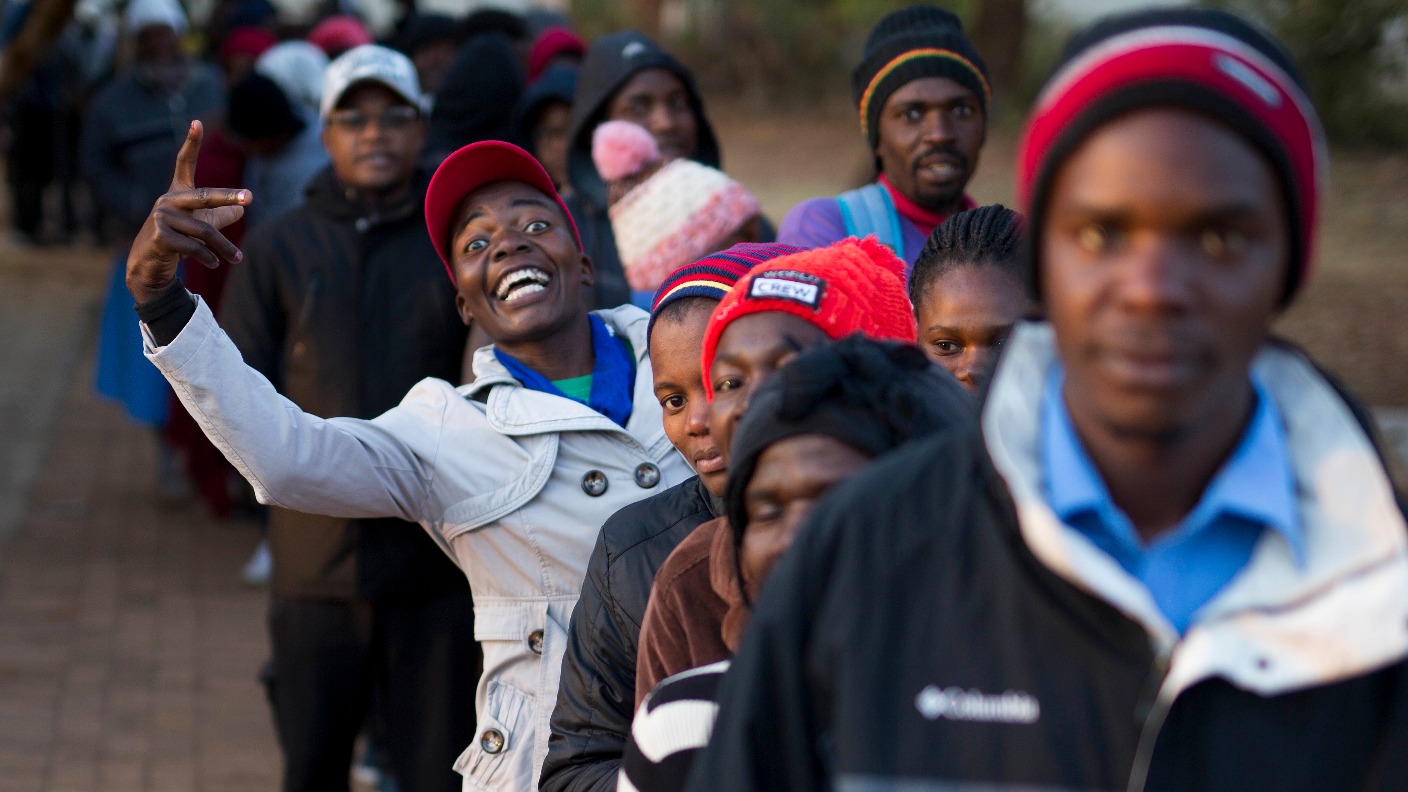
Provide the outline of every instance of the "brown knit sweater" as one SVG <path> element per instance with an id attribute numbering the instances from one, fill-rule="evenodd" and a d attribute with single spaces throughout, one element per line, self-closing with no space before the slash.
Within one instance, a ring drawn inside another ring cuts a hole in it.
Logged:
<path id="1" fill-rule="evenodd" d="M 668 557 L 657 574 L 641 629 L 636 674 L 636 706 L 662 680 L 675 674 L 732 657 L 748 621 L 749 612 L 742 594 L 732 534 L 726 518 L 720 517 L 698 526 Z"/>

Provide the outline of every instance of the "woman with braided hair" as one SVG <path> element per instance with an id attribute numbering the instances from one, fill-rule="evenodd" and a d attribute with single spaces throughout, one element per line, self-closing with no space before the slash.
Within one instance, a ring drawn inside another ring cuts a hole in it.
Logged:
<path id="1" fill-rule="evenodd" d="M 1019 270 L 1024 231 L 1022 215 L 998 203 L 953 214 L 932 232 L 914 266 L 908 287 L 918 326 L 919 345 L 928 357 L 952 373 L 969 391 L 980 392 L 991 374 L 1001 347 L 1017 321 L 1032 310 Z"/>

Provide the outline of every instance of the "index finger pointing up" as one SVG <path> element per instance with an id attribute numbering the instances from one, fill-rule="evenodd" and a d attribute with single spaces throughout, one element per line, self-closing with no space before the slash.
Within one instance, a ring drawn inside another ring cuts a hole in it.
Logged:
<path id="1" fill-rule="evenodd" d="M 173 178 L 169 191 L 188 190 L 193 189 L 198 156 L 203 136 L 203 127 L 200 121 L 193 121 L 189 128 L 187 136 L 177 156 Z"/>

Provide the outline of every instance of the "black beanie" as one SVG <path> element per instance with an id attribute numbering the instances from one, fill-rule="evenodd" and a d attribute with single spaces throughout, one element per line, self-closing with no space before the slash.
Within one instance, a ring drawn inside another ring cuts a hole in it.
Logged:
<path id="1" fill-rule="evenodd" d="M 914 439 L 938 433 L 946 429 L 973 425 L 975 402 L 950 374 L 932 363 L 913 345 L 870 339 L 857 333 L 837 342 L 807 349 L 758 387 L 732 441 L 724 504 L 736 544 L 740 542 L 748 522 L 744 494 L 763 452 L 774 443 L 792 436 L 816 434 L 832 437 L 874 458 Z"/>
<path id="2" fill-rule="evenodd" d="M 231 130 L 245 140 L 268 140 L 295 135 L 303 131 L 305 124 L 295 113 L 288 99 L 276 83 L 259 73 L 251 73 L 231 88 L 228 98 L 228 122 Z"/>
<path id="3" fill-rule="evenodd" d="M 878 125 L 880 114 L 890 95 L 909 82 L 926 77 L 941 77 L 950 79 L 973 91 L 986 115 L 991 96 L 985 64 L 963 31 L 961 21 L 950 11 L 929 5 L 914 5 L 896 11 L 883 18 L 867 37 L 862 58 L 852 74 L 853 99 L 857 105 L 863 132 L 872 150 L 878 146 Z"/>

